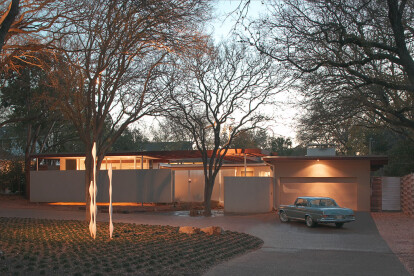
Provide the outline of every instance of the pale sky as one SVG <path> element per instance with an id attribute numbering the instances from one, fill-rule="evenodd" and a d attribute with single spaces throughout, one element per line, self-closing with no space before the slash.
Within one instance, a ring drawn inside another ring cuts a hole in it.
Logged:
<path id="1" fill-rule="evenodd" d="M 297 118 L 300 111 L 294 106 L 297 101 L 297 93 L 289 91 L 287 91 L 279 95 L 274 105 L 265 107 L 266 114 L 273 117 L 275 121 L 267 123 L 266 128 L 269 134 L 277 137 L 281 136 L 292 139 L 294 145 L 297 144 L 295 140 L 296 132 L 295 128 L 296 124 L 293 118 Z M 230 35 L 238 17 L 235 11 L 240 4 L 240 0 L 216 0 L 213 5 L 215 18 L 211 23 L 207 24 L 208 31 L 213 37 L 216 44 Z M 252 0 L 249 7 L 248 18 L 258 18 L 262 14 L 266 12 L 266 7 L 260 0 Z M 139 122 L 140 128 L 151 139 L 151 133 L 148 133 L 148 127 L 155 123 L 150 117 L 144 121 Z"/>
<path id="2" fill-rule="evenodd" d="M 295 106 L 294 106 L 297 101 L 297 93 L 291 91 L 287 91 L 279 96 L 273 107 L 266 107 L 266 112 L 274 117 L 275 121 L 267 126 L 270 135 L 288 137 L 292 139 L 295 144 L 296 129 L 295 131 L 296 123 L 294 119 L 298 117 L 300 110 Z M 210 28 L 215 41 L 218 42 L 230 35 L 234 28 L 239 15 L 235 10 L 240 6 L 240 0 L 216 0 L 214 6 L 215 9 L 214 14 L 216 16 L 215 20 L 211 23 Z M 249 7 L 249 11 L 247 15 L 247 20 L 255 19 L 266 13 L 267 9 L 264 1 L 256 0 L 251 0 Z"/>

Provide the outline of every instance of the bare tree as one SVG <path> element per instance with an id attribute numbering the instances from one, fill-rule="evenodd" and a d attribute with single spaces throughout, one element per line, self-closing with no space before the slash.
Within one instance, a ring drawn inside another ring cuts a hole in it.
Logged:
<path id="1" fill-rule="evenodd" d="M 56 41 L 59 41 L 65 34 L 59 30 L 65 25 L 65 21 L 62 16 L 64 12 L 62 3 L 65 1 L 57 0 L 0 0 L 0 87 L 7 86 L 8 79 L 14 77 L 14 72 L 30 67 L 35 66 L 46 69 L 51 58 L 54 54 L 53 49 Z M 16 117 L 14 112 L 2 104 L 0 119 L 0 128 L 6 125 L 21 122 L 28 122 L 36 118 L 28 116 Z"/>
<path id="2" fill-rule="evenodd" d="M 16 145 L 23 149 L 25 165 L 26 196 L 30 196 L 30 172 L 31 160 L 30 155 L 41 152 L 49 146 L 49 141 L 55 126 L 64 124 L 61 114 L 50 111 L 46 103 L 43 99 L 43 95 L 48 93 L 51 90 L 46 83 L 47 77 L 47 68 L 40 68 L 37 66 L 32 66 L 24 62 L 20 62 L 20 69 L 18 72 L 14 71 L 7 73 L 7 83 L 0 89 L 0 93 L 1 107 L 11 111 L 5 114 L 5 120 L 0 125 L 6 123 L 16 129 L 16 135 L 22 139 L 16 139 Z M 44 66 L 52 61 L 53 57 L 51 59 L 47 56 L 38 54 L 37 58 L 42 59 Z"/>
<path id="3" fill-rule="evenodd" d="M 412 138 L 414 131 L 414 62 L 413 56 L 414 36 L 414 2 L 405 0 L 369 1 L 362 0 L 352 1 L 333 0 L 321 1 L 286 0 L 282 1 L 273 1 L 268 5 L 270 15 L 249 25 L 250 33 L 248 40 L 262 53 L 274 59 L 291 65 L 300 78 L 300 87 L 304 93 L 306 103 L 315 99 L 323 104 L 322 108 L 342 107 L 347 102 L 355 102 L 356 113 L 362 112 L 376 124 L 380 122 L 395 129 L 400 128 L 408 129 Z M 343 110 L 332 114 L 343 114 Z"/>
<path id="4" fill-rule="evenodd" d="M 190 134 L 202 157 L 205 181 L 204 196 L 205 216 L 211 216 L 211 197 L 216 177 L 223 163 L 224 158 L 233 140 L 241 133 L 255 128 L 267 119 L 261 109 L 264 105 L 274 101 L 274 95 L 277 94 L 285 80 L 280 70 L 276 69 L 272 60 L 267 57 L 255 55 L 246 47 L 234 44 L 228 45 L 223 44 L 210 53 L 195 53 L 185 64 L 181 63 L 181 67 L 185 67 L 181 76 L 173 75 L 174 80 L 170 87 L 170 100 L 172 106 L 165 110 L 165 115 Z"/>
<path id="5" fill-rule="evenodd" d="M 4 12 L 1 16 L 0 19 L 0 52 L 3 46 L 7 35 L 19 11 L 19 4 L 20 0 L 11 0 L 8 5 L 6 9 L 5 10 L 6 1 L 1 1 L 0 6 Z"/>
<path id="6" fill-rule="evenodd" d="M 66 15 L 71 24 L 64 31 L 69 34 L 62 43 L 61 47 L 65 56 L 53 71 L 52 85 L 56 91 L 56 97 L 52 98 L 52 106 L 63 113 L 65 117 L 73 123 L 79 136 L 85 145 L 85 165 L 86 171 L 85 176 L 86 218 L 89 219 L 89 185 L 93 176 L 94 163 L 91 155 L 93 144 L 97 143 L 97 170 L 99 170 L 102 160 L 115 141 L 129 125 L 147 115 L 154 113 L 155 106 L 163 92 L 163 88 L 159 86 L 157 80 L 162 73 L 161 66 L 166 55 L 199 46 L 203 39 L 196 28 L 208 11 L 206 1 L 199 0 L 173 1 L 140 1 L 126 0 L 113 1 L 67 1 L 73 12 Z"/>
<path id="7" fill-rule="evenodd" d="M 0 16 L 0 59 L 1 71 L 5 72 L 10 71 L 16 71 L 22 66 L 22 62 L 42 67 L 42 61 L 37 54 L 40 52 L 46 52 L 53 53 L 53 49 L 56 42 L 61 40 L 66 34 L 62 31 L 67 22 L 64 15 L 69 12 L 68 7 L 63 5 L 65 1 L 57 0 L 0 0 L 0 8 L 4 11 Z"/>
<path id="8" fill-rule="evenodd" d="M 335 105 L 331 106 L 332 105 L 327 106 L 315 99 L 307 103 L 306 110 L 307 112 L 299 118 L 299 124 L 297 128 L 297 137 L 300 143 L 305 146 L 312 143 L 331 144 L 335 144 L 339 152 L 343 154 L 351 154 L 352 148 L 349 144 L 352 130 L 357 126 L 363 126 L 364 124 L 358 113 L 353 112 L 348 114 L 339 113 Z M 348 111 L 354 110 L 351 107 Z"/>
<path id="9" fill-rule="evenodd" d="M 157 117 L 157 124 L 150 127 L 151 134 L 153 135 L 152 142 L 177 142 L 190 141 L 192 140 L 191 136 L 187 132 L 183 132 L 181 126 L 172 121 L 167 118 L 163 117 Z"/>

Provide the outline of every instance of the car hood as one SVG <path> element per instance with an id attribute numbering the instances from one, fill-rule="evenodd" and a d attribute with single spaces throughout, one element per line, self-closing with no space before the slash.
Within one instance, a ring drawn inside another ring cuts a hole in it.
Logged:
<path id="1" fill-rule="evenodd" d="M 329 215 L 350 215 L 354 214 L 353 210 L 352 209 L 344 208 L 335 207 L 331 207 L 329 208 L 320 208 L 323 212 L 324 214 Z"/>

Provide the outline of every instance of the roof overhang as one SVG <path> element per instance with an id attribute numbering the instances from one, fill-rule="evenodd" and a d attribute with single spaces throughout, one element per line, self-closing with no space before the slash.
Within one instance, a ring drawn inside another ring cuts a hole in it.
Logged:
<path id="1" fill-rule="evenodd" d="M 388 156 L 267 156 L 262 158 L 265 162 L 275 164 L 288 162 L 299 161 L 316 161 L 320 160 L 339 161 L 370 161 L 370 167 L 371 171 L 375 171 L 379 169 L 383 166 L 388 164 Z"/>
<path id="2" fill-rule="evenodd" d="M 203 168 L 203 164 L 170 164 L 162 163 L 161 162 L 160 167 L 164 168 L 179 169 L 198 169 Z M 238 164 L 222 164 L 221 168 L 228 169 L 242 167 L 244 167 L 244 164 L 240 163 L 236 163 Z M 270 165 L 268 164 L 263 162 L 261 163 L 250 163 L 246 165 L 249 167 L 265 167 Z"/>
<path id="3" fill-rule="evenodd" d="M 156 159 L 160 162 L 168 162 L 172 160 L 192 159 L 201 158 L 202 156 L 200 151 L 196 150 L 178 150 L 176 151 L 148 151 L 126 152 L 116 152 L 108 153 L 104 156 L 109 157 L 120 157 L 135 156 L 140 157 L 142 156 L 146 158 Z M 224 159 L 227 161 L 237 163 L 244 163 L 244 158 L 246 155 L 247 162 L 250 163 L 261 162 L 260 159 L 261 157 L 270 155 L 269 151 L 258 149 L 228 149 Z M 47 159 L 70 158 L 85 158 L 85 153 L 52 153 L 50 154 L 35 154 L 30 156 L 33 158 Z M 209 158 L 213 155 L 213 151 L 209 150 L 207 153 Z"/>

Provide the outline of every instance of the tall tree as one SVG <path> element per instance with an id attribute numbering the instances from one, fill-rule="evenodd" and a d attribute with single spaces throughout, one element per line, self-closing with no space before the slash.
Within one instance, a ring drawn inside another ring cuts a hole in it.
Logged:
<path id="1" fill-rule="evenodd" d="M 180 52 L 200 45 L 202 38 L 196 28 L 208 13 L 207 1 L 197 0 L 158 1 L 154 0 L 141 1 L 127 0 L 105 1 L 95 0 L 89 1 L 66 1 L 66 3 L 73 12 L 66 15 L 70 23 L 63 31 L 69 34 L 61 44 L 65 57 L 52 73 L 54 77 L 51 81 L 57 96 L 51 99 L 53 107 L 63 113 L 65 117 L 73 123 L 81 140 L 84 144 L 86 157 L 85 164 L 86 171 L 85 176 L 86 218 L 89 219 L 89 186 L 93 177 L 94 165 L 99 169 L 104 156 L 128 125 L 154 112 L 155 104 L 163 93 L 163 88 L 159 86 L 157 80 L 162 73 L 161 66 L 166 55 L 172 52 Z M 94 164 L 91 152 L 95 142 L 97 146 L 97 164 Z"/>
<path id="2" fill-rule="evenodd" d="M 357 112 L 358 109 L 348 105 L 339 107 L 332 104 L 326 105 L 317 99 L 313 99 L 313 100 L 305 104 L 304 108 L 306 111 L 299 119 L 299 124 L 297 132 L 297 137 L 301 144 L 306 145 L 312 143 L 320 143 L 335 144 L 339 152 L 343 154 L 348 154 L 352 152 L 352 145 L 350 142 L 351 133 L 359 126 L 364 127 L 371 125 L 375 122 L 371 120 L 361 112 Z M 354 105 L 359 104 L 357 101 Z"/>
<path id="3" fill-rule="evenodd" d="M 138 129 L 132 129 L 128 127 L 114 143 L 112 147 L 112 151 L 116 152 L 127 151 L 142 151 L 144 148 L 145 143 L 146 143 L 150 140 Z"/>
<path id="4" fill-rule="evenodd" d="M 9 86 L 9 79 L 16 78 L 15 72 L 22 70 L 35 70 L 31 67 L 36 66 L 46 70 L 51 57 L 56 53 L 53 50 L 56 41 L 61 40 L 66 34 L 60 31 L 65 25 L 65 21 L 61 15 L 65 12 L 69 12 L 69 10 L 63 11 L 63 5 L 64 1 L 58 0 L 0 0 L 0 87 Z M 16 113 L 4 104 L 1 104 L 0 117 L 0 128 L 8 124 L 27 123 L 30 118 L 26 116 L 18 117 Z"/>
<path id="5" fill-rule="evenodd" d="M 246 131 L 240 133 L 237 137 L 235 137 L 233 141 L 231 146 L 232 148 L 251 149 L 253 148 L 268 149 L 268 140 L 269 138 L 265 129 L 258 129 L 254 130 Z"/>
<path id="6" fill-rule="evenodd" d="M 292 142 L 290 138 L 278 137 L 271 137 L 270 140 L 271 151 L 277 153 L 277 155 L 282 156 L 288 156 L 293 154 L 294 150 L 292 147 Z"/>
<path id="7" fill-rule="evenodd" d="M 306 102 L 317 100 L 323 109 L 332 110 L 329 116 L 352 116 L 352 113 L 357 113 L 373 124 L 381 123 L 394 129 L 408 131 L 410 136 L 414 138 L 414 61 L 413 57 L 414 35 L 414 2 L 405 0 L 370 1 L 362 0 L 332 0 L 322 1 L 288 0 L 279 1 L 273 0 L 268 6 L 270 15 L 257 21 L 250 26 L 250 36 L 247 40 L 262 53 L 278 61 L 285 62 L 295 69 L 300 80 L 299 87 L 304 93 Z"/>
<path id="8" fill-rule="evenodd" d="M 157 117 L 157 125 L 152 125 L 150 129 L 153 136 L 153 142 L 177 142 L 190 141 L 192 140 L 191 136 L 187 132 L 183 132 L 181 126 L 175 123 L 175 122 L 164 117 Z"/>
<path id="9" fill-rule="evenodd" d="M 216 177 L 223 163 L 223 159 L 228 151 L 233 141 L 240 133 L 254 129 L 259 124 L 265 122 L 266 116 L 260 111 L 264 104 L 273 102 L 274 96 L 278 92 L 285 80 L 281 70 L 276 68 L 270 58 L 253 54 L 249 48 L 234 44 L 222 44 L 208 54 L 196 53 L 185 63 L 180 65 L 185 68 L 181 76 L 176 74 L 172 75 L 173 81 L 170 87 L 170 101 L 173 106 L 165 110 L 165 115 L 190 134 L 197 148 L 201 153 L 203 165 L 205 182 L 204 193 L 204 215 L 211 216 L 211 197 Z"/>
<path id="10" fill-rule="evenodd" d="M 2 49 L 6 39 L 6 35 L 7 35 L 15 19 L 19 12 L 19 6 L 20 0 L 11 0 L 8 5 L 6 9 L 5 10 L 6 1 L 4 1 L 0 2 L 0 6 L 2 9 L 3 13 L 1 14 L 0 21 L 0 52 Z"/>
<path id="11" fill-rule="evenodd" d="M 31 163 L 30 154 L 42 152 L 47 146 L 47 142 L 52 132 L 55 125 L 62 125 L 62 116 L 58 113 L 50 111 L 46 103 L 42 98 L 46 93 L 50 92 L 50 88 L 46 85 L 47 71 L 36 66 L 30 65 L 21 61 L 19 72 L 9 72 L 6 84 L 0 90 L 0 97 L 1 106 L 11 111 L 6 114 L 6 122 L 16 128 L 16 134 L 22 138 L 17 144 L 21 148 L 24 153 L 26 188 L 26 196 L 30 196 L 30 169 Z M 38 58 L 43 60 L 45 65 L 48 57 L 39 55 Z"/>
<path id="12" fill-rule="evenodd" d="M 51 52 L 56 42 L 61 40 L 66 34 L 62 30 L 67 22 L 64 15 L 70 11 L 68 6 L 64 7 L 64 0 L 0 0 L 0 70 L 4 72 L 17 70 L 23 66 L 22 62 L 33 65 L 42 66 L 42 61 L 37 54 L 39 51 L 46 52 Z"/>

